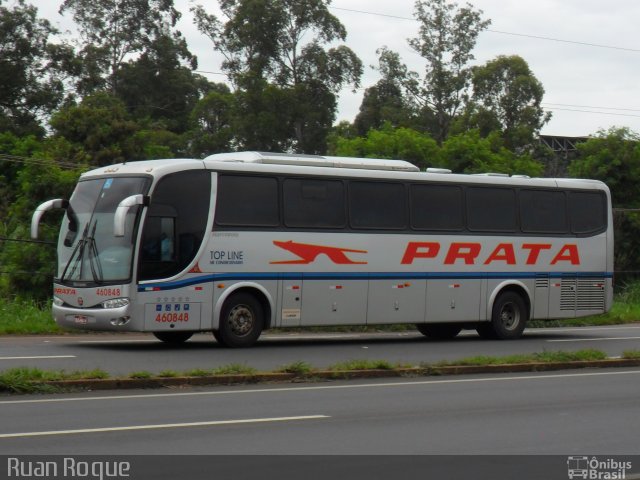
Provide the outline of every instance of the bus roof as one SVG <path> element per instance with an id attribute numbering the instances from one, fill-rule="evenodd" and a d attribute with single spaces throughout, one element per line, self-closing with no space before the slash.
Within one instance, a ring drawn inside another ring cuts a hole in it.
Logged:
<path id="1" fill-rule="evenodd" d="M 418 167 L 406 161 L 400 160 L 342 157 L 296 154 L 256 152 L 235 152 L 210 155 L 204 161 L 228 162 L 255 163 L 277 165 L 308 166 L 335 168 L 362 169 L 371 170 L 402 171 L 419 171 Z"/>
<path id="2" fill-rule="evenodd" d="M 166 159 L 152 160 L 134 161 L 100 167 L 86 172 L 81 175 L 81 179 L 110 176 L 115 175 L 138 175 L 142 174 L 146 175 L 161 176 L 166 174 L 184 170 L 197 169 L 205 169 L 203 161 L 195 159 L 179 158 L 181 159 Z"/>
<path id="3" fill-rule="evenodd" d="M 596 180 L 560 178 L 532 178 L 522 175 L 512 175 L 491 173 L 479 174 L 458 174 L 446 169 L 430 168 L 425 171 L 421 171 L 411 163 L 400 160 L 377 159 L 260 152 L 235 152 L 210 155 L 203 160 L 185 158 L 135 161 L 101 167 L 82 174 L 81 179 L 119 175 L 150 175 L 157 177 L 184 170 L 203 169 L 226 171 L 323 176 L 346 176 L 358 178 L 392 179 L 410 181 L 433 181 L 445 183 L 470 184 L 485 184 L 528 187 L 565 188 L 609 190 L 603 182 Z"/>

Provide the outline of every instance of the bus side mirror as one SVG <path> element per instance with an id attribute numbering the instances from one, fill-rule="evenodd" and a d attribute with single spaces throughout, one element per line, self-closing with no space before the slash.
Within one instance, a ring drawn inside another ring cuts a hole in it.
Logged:
<path id="1" fill-rule="evenodd" d="M 126 216 L 130 208 L 137 205 L 141 205 L 148 206 L 149 202 L 149 197 L 141 194 L 136 194 L 123 199 L 118 205 L 115 212 L 114 221 L 114 236 L 119 237 L 123 237 L 125 233 Z"/>
<path id="2" fill-rule="evenodd" d="M 45 212 L 54 209 L 62 208 L 63 209 L 67 209 L 69 205 L 69 201 L 64 199 L 53 199 L 55 200 L 50 200 L 43 203 L 37 207 L 32 216 L 31 227 L 31 239 L 38 239 L 38 230 L 40 221 Z"/>

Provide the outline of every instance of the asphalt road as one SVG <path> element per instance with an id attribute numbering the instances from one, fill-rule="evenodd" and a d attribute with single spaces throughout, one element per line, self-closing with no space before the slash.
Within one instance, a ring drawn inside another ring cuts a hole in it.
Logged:
<path id="1" fill-rule="evenodd" d="M 207 369 L 235 363 L 248 365 L 262 371 L 268 371 L 295 362 L 304 361 L 319 369 L 341 361 L 359 359 L 383 360 L 418 365 L 422 362 L 453 360 L 480 355 L 502 356 L 511 354 L 561 350 L 572 351 L 588 348 L 600 349 L 611 356 L 620 356 L 624 350 L 640 349 L 640 324 L 604 327 L 528 329 L 522 339 L 515 341 L 496 341 L 480 339 L 475 332 L 464 332 L 455 339 L 443 341 L 428 339 L 416 332 L 368 334 L 266 333 L 252 349 L 226 349 L 219 346 L 209 334 L 198 334 L 181 346 L 169 346 L 155 339 L 152 335 L 132 334 L 87 334 L 56 336 L 0 336 L 0 370 L 23 366 L 71 371 L 101 368 L 114 375 L 125 375 L 134 371 L 147 371 L 158 373 L 164 370 L 185 371 L 196 368 Z"/>
<path id="2" fill-rule="evenodd" d="M 147 392 L 4 397 L 0 401 L 0 451 L 3 455 L 46 454 L 159 454 L 482 454 L 637 455 L 640 424 L 640 369 L 610 370 L 454 377 L 432 379 L 386 380 L 230 387 Z"/>

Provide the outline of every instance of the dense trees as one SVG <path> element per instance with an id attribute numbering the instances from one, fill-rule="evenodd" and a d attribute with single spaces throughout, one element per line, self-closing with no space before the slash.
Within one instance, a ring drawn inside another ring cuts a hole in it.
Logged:
<path id="1" fill-rule="evenodd" d="M 19 135 L 35 134 L 40 136 L 44 134 L 42 120 L 61 103 L 64 97 L 64 85 L 62 79 L 71 67 L 73 53 L 70 47 L 62 43 L 55 43 L 52 37 L 58 32 L 48 21 L 38 17 L 36 8 L 22 0 L 18 0 L 11 9 L 0 1 L 0 132 L 12 132 Z"/>
<path id="2" fill-rule="evenodd" d="M 290 0 L 268 1 L 244 0 L 220 0 L 220 6 L 227 21 L 223 22 L 199 5 L 193 9 L 199 29 L 211 39 L 215 49 L 225 56 L 222 66 L 237 89 L 239 100 L 235 105 L 237 141 L 241 147 L 258 149 L 273 148 L 309 153 L 320 153 L 326 149 L 325 140 L 334 119 L 337 105 L 336 95 L 344 85 L 358 86 L 363 64 L 352 50 L 343 45 L 328 48 L 329 43 L 346 40 L 346 30 L 337 18 L 328 11 L 329 0 Z M 263 137 L 259 131 L 268 131 L 270 135 Z"/>
<path id="3" fill-rule="evenodd" d="M 409 87 L 411 93 L 420 104 L 433 112 L 436 118 L 435 138 L 441 144 L 448 135 L 451 123 L 464 105 L 471 76 L 470 61 L 474 59 L 472 52 L 480 32 L 488 27 L 490 21 L 481 19 L 482 11 L 476 10 L 469 4 L 460 8 L 457 4 L 441 0 L 418 0 L 415 5 L 415 17 L 420 22 L 419 35 L 409 41 L 410 46 L 426 60 L 426 67 L 422 80 L 413 79 Z"/>
<path id="4" fill-rule="evenodd" d="M 626 128 L 613 128 L 607 131 L 600 131 L 591 139 L 578 145 L 579 155 L 569 166 L 569 172 L 572 177 L 598 179 L 610 186 L 614 208 L 618 209 L 614 217 L 616 230 L 615 240 L 616 270 L 621 271 L 636 271 L 640 270 L 640 191 L 640 137 Z"/>
<path id="5" fill-rule="evenodd" d="M 398 53 L 377 44 L 379 81 L 365 89 L 357 118 L 333 127 L 340 90 L 359 87 L 363 66 L 356 54 L 346 45 L 347 30 L 329 8 L 330 0 L 218 0 L 221 16 L 212 15 L 210 6 L 192 6 L 197 29 L 212 41 L 212 54 L 222 54 L 226 83 L 213 83 L 197 73 L 197 61 L 176 26 L 181 14 L 170 0 L 59 0 L 60 10 L 75 22 L 80 37 L 63 36 L 26 0 L 0 0 L 0 196 L 0 291 L 47 295 L 54 261 L 53 249 L 25 242 L 30 214 L 39 201 L 53 197 L 68 197 L 81 170 L 127 160 L 183 156 L 203 157 L 212 153 L 234 150 L 262 150 L 405 159 L 423 168 L 442 167 L 465 173 L 495 172 L 543 175 L 545 162 L 552 153 L 537 145 L 536 137 L 550 117 L 541 107 L 544 89 L 524 59 L 516 55 L 499 57 L 472 67 L 475 41 L 489 23 L 478 9 L 442 0 L 416 0 L 415 9 L 418 30 L 408 45 L 424 59 L 422 72 L 411 71 Z M 627 209 L 616 217 L 619 267 L 635 269 L 640 250 L 637 177 L 640 173 L 640 143 L 635 133 L 615 128 L 582 143 L 569 175 L 601 179 L 611 185 L 615 206 Z M 51 214 L 43 227 L 44 237 L 53 242 L 58 219 Z"/>

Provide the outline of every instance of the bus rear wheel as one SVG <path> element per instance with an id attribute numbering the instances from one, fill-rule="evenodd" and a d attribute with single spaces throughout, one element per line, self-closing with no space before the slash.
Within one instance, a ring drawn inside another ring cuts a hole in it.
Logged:
<path id="1" fill-rule="evenodd" d="M 180 344 L 185 342 L 193 336 L 193 332 L 174 331 L 164 331 L 162 332 L 153 332 L 154 336 L 158 339 L 165 343 L 175 345 Z"/>
<path id="2" fill-rule="evenodd" d="M 240 292 L 230 296 L 225 302 L 222 309 L 219 324 L 219 328 L 214 336 L 218 342 L 227 347 L 235 348 L 248 347 L 254 344 L 261 334 L 264 324 L 264 314 L 262 306 L 258 300 L 251 294 L 244 292 Z"/>
<path id="3" fill-rule="evenodd" d="M 492 317 L 490 322 L 480 325 L 477 329 L 480 336 L 484 338 L 490 338 L 506 340 L 511 339 L 516 339 L 521 337 L 528 320 L 528 311 L 524 300 L 520 294 L 512 291 L 507 291 L 500 294 L 495 300 L 492 311 Z"/>
<path id="4" fill-rule="evenodd" d="M 415 324 L 418 331 L 427 337 L 437 339 L 450 339 L 455 337 L 459 334 L 462 329 L 463 328 L 454 324 L 420 324 Z"/>

